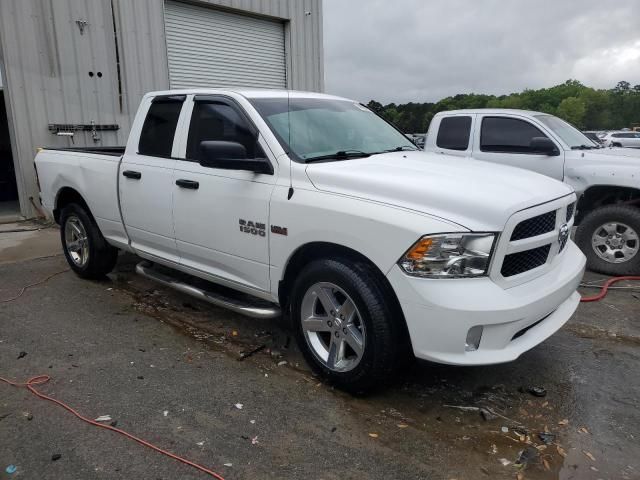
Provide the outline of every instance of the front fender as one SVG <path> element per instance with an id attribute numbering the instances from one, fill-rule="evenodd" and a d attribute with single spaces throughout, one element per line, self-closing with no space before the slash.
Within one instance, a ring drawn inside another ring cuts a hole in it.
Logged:
<path id="1" fill-rule="evenodd" d="M 272 293 L 277 296 L 278 283 L 283 279 L 287 264 L 294 253 L 304 245 L 316 242 L 324 242 L 338 245 L 357 251 L 371 261 L 385 276 L 406 250 L 423 235 L 448 232 L 463 232 L 470 231 L 454 223 L 417 212 L 360 199 L 313 190 L 297 189 L 291 201 L 287 199 L 288 188 L 281 186 L 277 186 L 272 197 L 270 220 L 271 229 L 270 242 L 271 285 Z M 274 226 L 286 229 L 286 235 L 272 231 Z"/>

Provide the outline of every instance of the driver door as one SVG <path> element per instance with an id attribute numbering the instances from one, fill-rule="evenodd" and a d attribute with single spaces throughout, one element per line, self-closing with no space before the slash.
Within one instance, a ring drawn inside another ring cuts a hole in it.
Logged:
<path id="1" fill-rule="evenodd" d="M 266 292 L 270 290 L 269 277 L 269 203 L 277 175 L 250 171 L 207 167 L 200 164 L 200 143 L 204 141 L 222 141 L 239 143 L 244 146 L 248 158 L 264 158 L 265 144 L 258 137 L 257 130 L 239 105 L 227 97 L 206 95 L 190 98 L 192 111 L 187 141 L 181 159 L 176 161 L 174 173 L 173 216 L 177 247 L 182 265 L 210 275 L 213 280 L 239 289 Z"/>
<path id="2" fill-rule="evenodd" d="M 506 116 L 478 115 L 479 126 L 475 130 L 475 136 L 473 157 L 477 159 L 531 170 L 556 179 L 562 181 L 564 177 L 564 150 L 552 139 L 556 145 L 559 155 L 545 155 L 532 152 L 530 145 L 533 138 L 540 137 L 549 138 L 539 128 L 523 118 Z"/>

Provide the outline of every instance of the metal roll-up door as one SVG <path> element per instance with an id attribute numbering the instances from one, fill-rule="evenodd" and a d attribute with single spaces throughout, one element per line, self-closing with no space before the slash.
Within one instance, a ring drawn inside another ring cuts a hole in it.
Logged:
<path id="1" fill-rule="evenodd" d="M 249 16 L 172 1 L 165 1 L 165 25 L 170 82 L 171 88 L 242 86 L 249 87 L 286 88 L 285 46 L 284 41 L 284 24 L 278 21 Z"/>

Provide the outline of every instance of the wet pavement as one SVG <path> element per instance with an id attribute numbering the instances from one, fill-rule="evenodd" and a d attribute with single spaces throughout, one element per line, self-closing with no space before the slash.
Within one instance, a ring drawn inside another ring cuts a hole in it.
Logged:
<path id="1" fill-rule="evenodd" d="M 453 367 L 417 362 L 399 375 L 395 383 L 375 394 L 356 398 L 322 383 L 308 370 L 292 339 L 278 321 L 247 319 L 160 287 L 132 273 L 136 257 L 121 256 L 117 271 L 106 282 L 84 282 L 68 271 L 30 289 L 13 302 L 0 303 L 0 376 L 21 379 L 41 373 L 52 375 L 52 381 L 39 389 L 67 402 L 92 418 L 106 414 L 117 420 L 118 426 L 220 472 L 227 479 L 263 478 L 480 479 L 640 479 L 640 410 L 640 288 L 613 290 L 603 302 L 582 304 L 573 319 L 557 334 L 513 363 L 486 367 Z M 207 476 L 117 436 L 82 423 L 63 410 L 33 397 L 30 393 L 0 384 L 0 478 L 52 479 L 137 478 L 144 479 L 203 478 Z M 0 264 L 0 301 L 18 294 L 21 288 L 67 268 L 62 256 Z M 527 390 L 533 386 L 544 387 L 546 395 L 538 398 Z M 263 349 L 240 362 L 241 355 L 264 345 Z M 9 463 L 19 468 L 12 476 L 3 472 Z M 601 277 L 589 274 L 584 281 L 597 282 Z"/>

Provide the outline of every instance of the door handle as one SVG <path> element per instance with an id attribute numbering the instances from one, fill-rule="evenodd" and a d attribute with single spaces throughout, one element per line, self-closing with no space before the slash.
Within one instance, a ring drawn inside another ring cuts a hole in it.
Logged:
<path id="1" fill-rule="evenodd" d="M 179 187 L 183 188 L 197 190 L 199 187 L 199 182 L 191 180 L 183 179 L 179 179 L 175 182 Z"/>
<path id="2" fill-rule="evenodd" d="M 122 172 L 122 174 L 123 176 L 131 179 L 135 179 L 137 180 L 141 179 L 141 172 L 134 171 L 128 170 L 126 170 Z"/>

